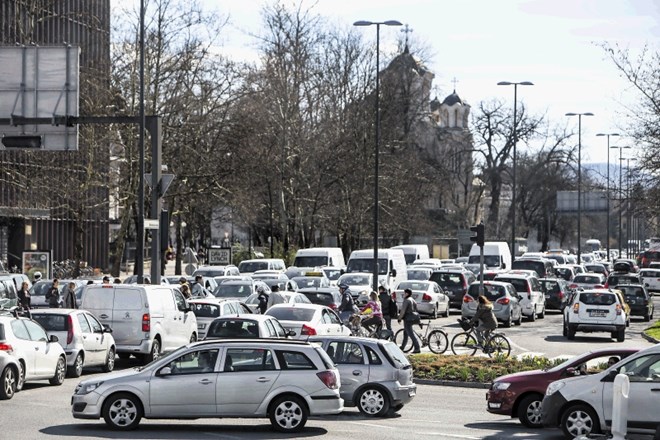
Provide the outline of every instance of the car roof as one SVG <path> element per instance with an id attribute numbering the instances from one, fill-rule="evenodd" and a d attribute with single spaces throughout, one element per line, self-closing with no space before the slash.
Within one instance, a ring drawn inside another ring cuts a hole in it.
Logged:
<path id="1" fill-rule="evenodd" d="M 39 308 L 37 309 L 33 309 L 30 311 L 32 315 L 39 314 L 70 314 L 78 312 L 84 312 L 87 310 L 79 309 L 54 308 Z"/>
<path id="2" fill-rule="evenodd" d="M 385 344 L 391 341 L 381 339 L 377 339 L 368 337 L 363 337 L 347 335 L 315 335 L 308 338 L 308 342 L 323 341 L 327 340 L 347 342 L 352 342 L 356 341 L 369 344 Z"/>
<path id="3" fill-rule="evenodd" d="M 311 309 L 318 310 L 331 309 L 327 306 L 315 304 L 299 303 L 287 304 L 289 303 L 282 303 L 278 304 L 275 304 L 268 309 L 291 308 L 296 308 Z"/>
<path id="4" fill-rule="evenodd" d="M 209 345 L 223 344 L 230 345 L 236 344 L 245 345 L 251 344 L 252 345 L 260 345 L 266 344 L 269 346 L 285 345 L 286 346 L 304 346 L 313 347 L 313 345 L 304 340 L 262 338 L 256 338 L 242 339 L 238 338 L 234 339 L 229 338 L 227 339 L 213 339 L 194 342 L 187 345 L 187 347 L 197 347 Z"/>
<path id="5" fill-rule="evenodd" d="M 232 320 L 234 321 L 238 320 L 253 321 L 264 322 L 268 320 L 277 319 L 272 316 L 268 315 L 252 314 L 240 313 L 238 314 L 234 314 L 221 316 L 214 319 L 214 321 L 223 320 Z"/>

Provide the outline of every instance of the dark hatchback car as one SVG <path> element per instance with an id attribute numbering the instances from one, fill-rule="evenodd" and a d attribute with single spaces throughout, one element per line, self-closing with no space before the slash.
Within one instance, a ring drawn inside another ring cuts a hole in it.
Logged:
<path id="1" fill-rule="evenodd" d="M 322 305 L 330 308 L 336 311 L 341 303 L 341 297 L 336 287 L 322 288 L 298 288 L 297 292 L 306 296 L 312 304 Z"/>
<path id="2" fill-rule="evenodd" d="M 433 272 L 428 280 L 436 282 L 441 289 L 445 291 L 449 299 L 449 307 L 454 308 L 461 309 L 464 297 L 467 293 L 469 287 L 477 278 L 471 271 L 459 269 L 440 269 Z"/>
<path id="3" fill-rule="evenodd" d="M 634 285 L 620 284 L 615 287 L 622 292 L 626 301 L 630 307 L 630 316 L 640 316 L 644 318 L 644 321 L 648 322 L 653 318 L 654 310 L 654 306 L 653 301 L 646 288 L 640 285 Z"/>
<path id="4" fill-rule="evenodd" d="M 617 361 L 637 352 L 637 348 L 609 348 L 589 352 L 570 359 L 550 369 L 527 371 L 502 376 L 495 379 L 486 395 L 488 412 L 518 418 L 525 426 L 536 428 L 542 428 L 541 413 L 541 404 L 547 388 L 551 382 L 565 378 L 598 372 L 606 368 L 609 360 Z"/>
<path id="5" fill-rule="evenodd" d="M 555 276 L 554 267 L 553 263 L 549 260 L 545 259 L 531 259 L 521 258 L 515 260 L 512 264 L 512 270 L 534 270 L 537 274 L 539 278 L 551 278 Z"/>
<path id="6" fill-rule="evenodd" d="M 607 281 L 605 285 L 606 288 L 612 288 L 617 286 L 621 284 L 628 284 L 643 285 L 639 274 L 632 273 L 626 272 L 613 272 L 607 277 Z"/>
<path id="7" fill-rule="evenodd" d="M 546 310 L 558 310 L 562 311 L 566 305 L 570 295 L 569 283 L 563 279 L 547 278 L 543 278 L 538 280 L 541 285 L 541 289 L 545 296 L 546 306 Z"/>

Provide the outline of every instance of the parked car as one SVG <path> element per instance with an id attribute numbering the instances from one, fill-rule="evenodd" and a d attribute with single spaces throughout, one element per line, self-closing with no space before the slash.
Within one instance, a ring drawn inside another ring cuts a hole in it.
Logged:
<path id="1" fill-rule="evenodd" d="M 197 340 L 198 331 L 195 315 L 180 291 L 172 285 L 93 284 L 86 286 L 82 299 L 82 309 L 88 310 L 104 324 L 113 329 L 113 336 L 116 342 L 116 350 L 120 358 L 127 358 L 132 354 L 146 364 L 159 357 L 161 353 L 171 351 L 191 341 Z"/>
<path id="2" fill-rule="evenodd" d="M 539 280 L 542 291 L 545 295 L 546 309 L 558 310 L 563 311 L 570 296 L 570 291 L 568 286 L 568 282 L 561 278 L 544 278 Z"/>
<path id="3" fill-rule="evenodd" d="M 660 270 L 651 268 L 647 268 L 643 269 L 640 269 L 640 279 L 642 283 L 646 288 L 651 295 L 655 292 L 660 292 Z"/>
<path id="4" fill-rule="evenodd" d="M 214 319 L 209 326 L 204 339 L 207 340 L 212 339 L 245 338 L 277 338 L 284 339 L 289 336 L 289 332 L 284 329 L 278 320 L 271 316 L 251 314 L 252 315 L 226 316 Z"/>
<path id="5" fill-rule="evenodd" d="M 582 274 L 579 274 L 574 277 L 573 280 L 569 286 L 569 288 L 573 290 L 582 289 L 586 289 L 601 288 L 606 287 L 607 279 L 603 274 L 593 273 L 586 273 Z"/>
<path id="6" fill-rule="evenodd" d="M 412 292 L 412 298 L 416 301 L 418 313 L 429 315 L 435 319 L 440 315 L 447 317 L 449 316 L 449 298 L 435 282 L 431 281 L 402 281 L 397 288 L 392 294 L 393 299 L 397 302 L 397 307 L 400 309 L 403 303 L 404 297 L 404 290 L 409 288 Z"/>
<path id="7" fill-rule="evenodd" d="M 394 342 L 370 338 L 343 336 L 316 336 L 309 338 L 310 342 L 319 342 L 338 368 L 341 381 L 340 394 L 346 406 L 357 406 L 360 412 L 368 416 L 382 417 L 399 411 L 415 397 L 417 387 L 413 380 L 413 370 L 407 358 L 398 346 Z"/>
<path id="8" fill-rule="evenodd" d="M 472 271 L 462 268 L 441 268 L 432 273 L 429 280 L 436 282 L 441 289 L 447 293 L 450 307 L 461 309 L 464 297 L 468 290 L 469 285 L 477 279 Z"/>
<path id="9" fill-rule="evenodd" d="M 51 385 L 62 385 L 66 374 L 66 356 L 55 335 L 48 336 L 45 330 L 36 321 L 5 311 L 0 311 L 0 400 L 11 399 L 17 391 L 21 390 L 25 382 L 41 380 L 48 380 Z"/>
<path id="10" fill-rule="evenodd" d="M 522 322 L 522 308 L 520 304 L 521 297 L 517 292 L 512 284 L 505 282 L 491 281 L 485 282 L 483 292 L 487 299 L 493 303 L 493 311 L 498 321 L 502 322 L 504 327 L 510 327 L 512 323 L 519 326 Z M 464 298 L 461 312 L 462 318 L 471 318 L 475 315 L 478 304 L 479 290 L 479 282 L 474 282 L 470 286 Z"/>
<path id="11" fill-rule="evenodd" d="M 192 311 L 195 315 L 197 323 L 197 335 L 198 339 L 204 339 L 209 326 L 216 318 L 224 316 L 236 316 L 240 314 L 249 314 L 253 312 L 247 305 L 238 300 L 230 299 L 223 300 L 216 298 L 209 298 L 205 299 L 197 299 L 189 300 L 188 303 Z"/>
<path id="12" fill-rule="evenodd" d="M 274 430 L 288 433 L 298 432 L 303 429 L 309 416 L 340 414 L 344 410 L 339 391 L 339 371 L 321 347 L 300 341 L 243 339 L 245 340 L 209 340 L 188 345 L 140 369 L 84 380 L 77 386 L 71 400 L 73 418 L 96 419 L 103 417 L 106 424 L 112 428 L 124 431 L 136 429 L 142 418 L 157 419 L 218 418 L 226 417 L 269 418 Z"/>
<path id="13" fill-rule="evenodd" d="M 583 291 L 577 291 L 572 297 L 571 301 L 564 310 L 563 314 L 564 320 L 563 335 L 570 340 L 574 340 L 576 332 L 607 332 L 619 342 L 623 342 L 625 338 L 625 329 L 628 318 L 619 296 L 614 292 L 604 289 L 592 289 Z"/>
<path id="14" fill-rule="evenodd" d="M 523 425 L 533 428 L 542 428 L 541 417 L 541 404 L 547 388 L 550 383 L 557 380 L 581 374 L 584 369 L 580 366 L 593 366 L 603 368 L 611 357 L 617 361 L 637 352 L 636 348 L 607 348 L 587 352 L 581 355 L 573 357 L 550 369 L 527 371 L 505 375 L 494 379 L 486 396 L 488 413 L 517 417 Z"/>
<path id="15" fill-rule="evenodd" d="M 599 373 L 566 378 L 550 383 L 542 403 L 541 410 L 542 424 L 547 427 L 560 427 L 567 439 L 600 433 L 610 429 L 612 421 L 614 381 L 617 374 L 625 374 L 629 381 L 627 408 L 627 428 L 628 434 L 638 433 L 653 436 L 660 425 L 660 395 L 657 391 L 660 381 L 660 343 L 629 356 Z"/>
<path id="16" fill-rule="evenodd" d="M 328 307 L 315 304 L 276 304 L 267 310 L 265 314 L 275 317 L 287 331 L 294 331 L 293 337 L 299 339 L 306 339 L 310 336 L 319 335 L 350 335 L 350 329 L 343 325 L 339 317 L 335 311 Z"/>
<path id="17" fill-rule="evenodd" d="M 537 317 L 542 320 L 545 316 L 545 296 L 541 289 L 541 285 L 536 275 L 524 271 L 512 270 L 513 271 L 496 276 L 494 281 L 508 282 L 513 285 L 520 296 L 520 304 L 522 308 L 523 315 L 532 321 L 535 321 Z"/>
<path id="18" fill-rule="evenodd" d="M 101 367 L 104 372 L 109 372 L 114 369 L 116 349 L 112 331 L 109 327 L 102 325 L 89 311 L 58 308 L 56 309 L 38 309 L 31 313 L 32 318 L 40 324 L 47 332 L 49 336 L 56 335 L 64 350 L 67 358 L 67 370 L 69 377 L 79 377 L 82 373 L 84 368 L 93 367 Z"/>
<path id="19" fill-rule="evenodd" d="M 647 291 L 646 288 L 640 285 L 630 285 L 618 284 L 615 289 L 622 292 L 626 302 L 629 306 L 630 310 L 630 316 L 639 316 L 643 317 L 644 321 L 648 322 L 653 319 L 654 309 L 654 305 L 653 300 Z"/>

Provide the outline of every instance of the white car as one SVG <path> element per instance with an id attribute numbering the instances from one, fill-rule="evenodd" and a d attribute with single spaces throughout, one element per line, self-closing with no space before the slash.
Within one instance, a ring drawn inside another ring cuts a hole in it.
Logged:
<path id="1" fill-rule="evenodd" d="M 296 292 L 289 292 L 285 291 L 283 292 L 279 292 L 285 299 L 285 304 L 312 304 L 308 297 L 300 293 Z M 251 295 L 243 303 L 251 309 L 253 313 L 259 313 L 258 308 L 259 301 L 258 300 L 258 295 L 259 294 L 255 293 Z"/>
<path id="2" fill-rule="evenodd" d="M 619 374 L 627 375 L 629 383 L 627 407 L 627 433 L 638 433 L 653 436 L 660 425 L 660 370 L 660 343 L 629 356 L 599 373 L 567 378 L 550 383 L 542 402 L 541 413 L 543 425 L 549 427 L 560 427 L 567 438 L 585 438 L 591 434 L 608 431 L 611 427 L 613 415 L 614 378 Z"/>
<path id="3" fill-rule="evenodd" d="M 404 290 L 409 288 L 412 292 L 412 297 L 415 301 L 417 305 L 417 309 L 419 313 L 429 315 L 435 319 L 441 314 L 447 318 L 449 315 L 449 298 L 438 285 L 435 281 L 402 281 L 393 295 L 396 299 L 397 305 L 400 309 L 402 305 L 404 297 Z"/>
<path id="4" fill-rule="evenodd" d="M 196 318 L 198 337 L 200 340 L 205 338 L 209 326 L 216 318 L 224 316 L 236 316 L 240 314 L 251 314 L 252 310 L 246 305 L 237 300 L 229 299 L 225 300 L 211 297 L 212 298 L 188 300 L 189 305 Z"/>
<path id="5" fill-rule="evenodd" d="M 349 328 L 343 325 L 337 313 L 328 307 L 315 304 L 276 304 L 267 310 L 266 314 L 277 318 L 285 329 L 295 333 L 291 338 L 300 339 L 305 339 L 310 336 L 321 335 L 350 335 L 351 333 Z"/>
<path id="6" fill-rule="evenodd" d="M 373 274 L 369 273 L 362 273 L 356 272 L 354 273 L 347 273 L 340 276 L 337 282 L 337 285 L 345 284 L 349 286 L 349 291 L 354 299 L 358 299 L 362 295 L 368 296 L 368 295 L 373 289 Z"/>
<path id="7" fill-rule="evenodd" d="M 537 317 L 541 319 L 545 317 L 545 296 L 538 278 L 533 274 L 527 271 L 521 270 L 513 270 L 496 276 L 494 280 L 512 284 L 520 296 L 520 304 L 522 308 L 522 312 L 530 321 L 535 321 Z"/>
<path id="8" fill-rule="evenodd" d="M 569 286 L 569 289 L 573 290 L 582 289 L 590 289 L 597 288 L 605 286 L 607 282 L 607 278 L 603 274 L 597 273 L 591 273 L 586 273 L 575 275 L 575 276 Z"/>
<path id="9" fill-rule="evenodd" d="M 645 268 L 640 270 L 639 274 L 643 284 L 646 288 L 649 293 L 654 292 L 660 292 L 660 269 L 655 269 Z"/>
<path id="10" fill-rule="evenodd" d="M 563 335 L 570 340 L 574 340 L 576 332 L 608 332 L 612 338 L 616 338 L 618 342 L 623 342 L 625 338 L 625 329 L 628 318 L 619 295 L 607 289 L 592 289 L 576 292 L 563 311 L 564 322 L 563 327 Z"/>
<path id="11" fill-rule="evenodd" d="M 40 323 L 50 336 L 55 335 L 64 349 L 67 359 L 68 375 L 72 377 L 78 377 L 82 374 L 83 368 L 92 367 L 101 367 L 104 372 L 109 372 L 114 369 L 116 349 L 112 331 L 109 327 L 102 325 L 89 311 L 58 308 L 56 309 L 38 309 L 32 312 L 32 319 Z"/>

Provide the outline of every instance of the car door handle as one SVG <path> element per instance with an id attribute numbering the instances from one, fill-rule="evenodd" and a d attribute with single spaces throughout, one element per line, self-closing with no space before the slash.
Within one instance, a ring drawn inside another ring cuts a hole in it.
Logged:
<path id="1" fill-rule="evenodd" d="M 213 381 L 208 379 L 203 379 L 199 381 L 199 383 L 205 385 L 214 383 L 213 382 Z"/>
<path id="2" fill-rule="evenodd" d="M 355 376 L 360 376 L 362 375 L 362 371 L 358 370 L 355 370 L 351 373 Z"/>
<path id="3" fill-rule="evenodd" d="M 651 391 L 654 392 L 660 392 L 660 388 L 652 388 Z"/>
<path id="4" fill-rule="evenodd" d="M 257 380 L 257 382 L 263 382 L 261 383 L 268 382 L 272 379 L 265 377 L 259 377 Z"/>
<path id="5" fill-rule="evenodd" d="M 101 318 L 106 319 L 108 318 L 108 315 L 104 314 L 102 314 L 98 316 Z"/>

